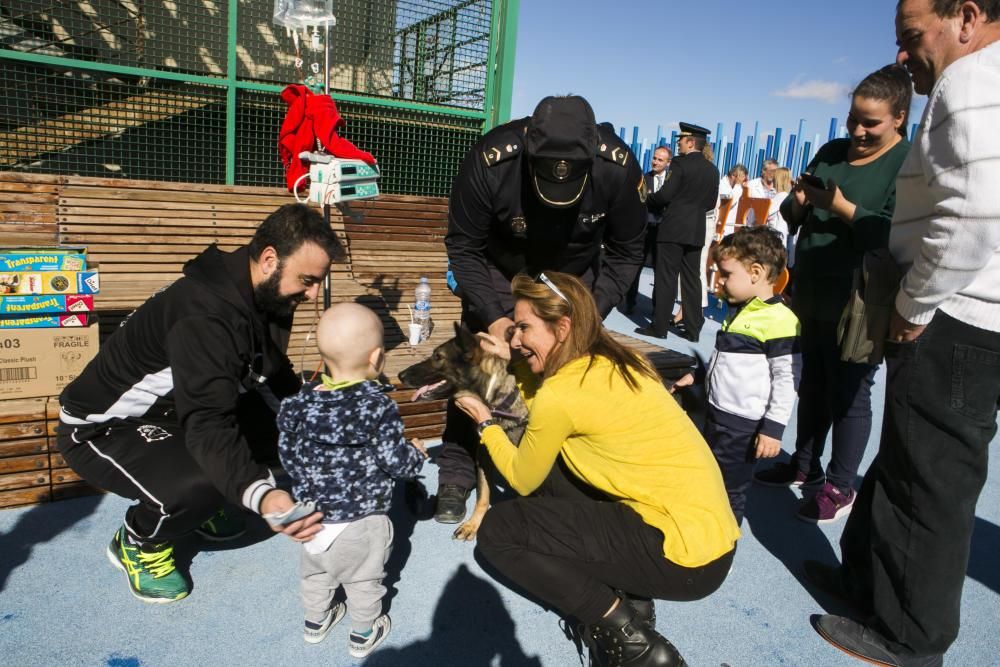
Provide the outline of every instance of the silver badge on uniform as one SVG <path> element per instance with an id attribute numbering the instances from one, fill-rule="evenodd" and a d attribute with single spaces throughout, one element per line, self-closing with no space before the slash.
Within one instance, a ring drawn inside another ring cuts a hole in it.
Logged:
<path id="1" fill-rule="evenodd" d="M 511 219 L 510 227 L 513 234 L 518 237 L 525 237 L 527 227 L 525 218 L 522 216 L 516 216 Z"/>
<path id="2" fill-rule="evenodd" d="M 560 160 L 554 164 L 552 169 L 552 173 L 555 178 L 560 181 L 566 180 L 569 177 L 570 169 L 568 162 L 564 160 Z"/>

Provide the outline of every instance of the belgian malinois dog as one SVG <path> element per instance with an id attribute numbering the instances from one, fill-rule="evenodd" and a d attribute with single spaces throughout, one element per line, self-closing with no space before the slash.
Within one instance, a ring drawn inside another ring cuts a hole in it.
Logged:
<path id="1" fill-rule="evenodd" d="M 490 408 L 494 419 L 505 431 L 512 443 L 518 444 L 526 426 L 528 411 L 516 385 L 515 379 L 508 369 L 508 360 L 482 349 L 480 335 L 472 334 L 469 329 L 455 323 L 455 337 L 436 347 L 429 358 L 399 372 L 399 380 L 408 387 L 418 387 L 411 400 L 435 400 L 472 395 L 477 397 Z M 476 503 L 471 516 L 454 531 L 454 538 L 472 542 L 490 503 L 490 487 L 483 465 L 477 461 Z"/>

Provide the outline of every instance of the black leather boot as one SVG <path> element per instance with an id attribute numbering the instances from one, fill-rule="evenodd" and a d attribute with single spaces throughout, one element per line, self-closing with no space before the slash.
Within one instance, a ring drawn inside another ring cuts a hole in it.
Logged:
<path id="1" fill-rule="evenodd" d="M 674 646 L 661 635 L 646 626 L 646 621 L 640 617 L 632 606 L 623 600 L 618 605 L 612 613 L 587 628 L 587 635 L 596 664 L 602 667 L 686 667 L 686 663 Z"/>
<path id="2" fill-rule="evenodd" d="M 631 597 L 623 591 L 616 589 L 617 595 L 633 607 L 636 613 L 636 620 L 645 624 L 648 629 L 655 630 L 656 619 L 654 601 L 647 599 L 643 599 Z"/>

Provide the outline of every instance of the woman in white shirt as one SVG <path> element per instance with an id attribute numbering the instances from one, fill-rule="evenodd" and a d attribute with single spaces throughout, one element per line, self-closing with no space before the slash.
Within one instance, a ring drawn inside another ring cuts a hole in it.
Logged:
<path id="1" fill-rule="evenodd" d="M 788 195 L 791 189 L 792 183 L 791 170 L 783 167 L 776 170 L 774 183 L 776 191 L 776 195 L 772 198 L 767 219 L 765 224 L 780 233 L 787 249 L 788 243 L 789 229 L 787 223 L 783 218 L 780 212 L 780 206 L 782 202 Z"/>

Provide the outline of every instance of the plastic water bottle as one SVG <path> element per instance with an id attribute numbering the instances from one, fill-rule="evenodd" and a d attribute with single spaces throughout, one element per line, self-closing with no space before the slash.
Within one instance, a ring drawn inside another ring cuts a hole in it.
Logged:
<path id="1" fill-rule="evenodd" d="M 421 324 L 421 341 L 425 341 L 429 338 L 431 327 L 431 287 L 426 277 L 421 277 L 415 291 L 414 322 Z"/>

